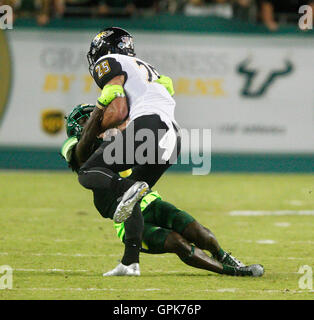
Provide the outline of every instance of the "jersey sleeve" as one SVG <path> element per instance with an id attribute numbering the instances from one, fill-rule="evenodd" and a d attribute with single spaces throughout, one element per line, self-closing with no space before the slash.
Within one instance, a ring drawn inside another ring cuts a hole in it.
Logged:
<path id="1" fill-rule="evenodd" d="M 94 68 L 93 73 L 93 77 L 96 83 L 100 89 L 104 89 L 102 88 L 111 80 L 116 76 L 125 74 L 119 61 L 118 62 L 115 58 L 109 57 L 104 57 L 97 61 L 97 62 Z"/>
<path id="2" fill-rule="evenodd" d="M 69 167 L 73 169 L 71 170 L 78 171 L 79 167 L 76 160 L 74 155 L 76 146 L 78 142 L 78 139 L 75 137 L 69 137 L 64 143 L 61 149 L 61 152 L 60 152 L 62 156 L 68 164 Z"/>
<path id="3" fill-rule="evenodd" d="M 63 145 L 61 149 L 61 154 L 65 160 L 69 163 L 72 157 L 72 153 L 74 148 L 77 144 L 78 143 L 78 139 L 74 136 L 69 138 L 63 143 Z"/>

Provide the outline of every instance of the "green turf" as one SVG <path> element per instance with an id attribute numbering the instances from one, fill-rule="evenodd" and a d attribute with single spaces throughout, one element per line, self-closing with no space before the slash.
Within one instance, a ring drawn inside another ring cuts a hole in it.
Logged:
<path id="1" fill-rule="evenodd" d="M 69 173 L 0 172 L 0 265 L 10 265 L 13 269 L 13 290 L 0 290 L 0 299 L 222 299 L 313 299 L 313 291 L 299 289 L 298 282 L 300 276 L 297 272 L 302 265 L 314 266 L 313 244 L 314 216 L 272 216 L 250 217 L 229 216 L 231 210 L 314 210 L 314 175 L 254 175 L 214 174 L 204 177 L 184 175 L 165 175 L 156 187 L 165 200 L 170 201 L 191 214 L 215 233 L 223 248 L 230 251 L 245 263 L 262 263 L 267 271 L 263 278 L 238 278 L 223 276 L 186 266 L 174 255 L 141 255 L 141 277 L 135 278 L 124 277 L 103 278 L 101 273 L 115 267 L 123 252 L 123 247 L 116 235 L 111 221 L 102 219 L 92 205 L 91 193 L 80 186 L 75 175 Z M 258 240 L 275 240 L 274 244 L 260 244 Z M 287 223 L 281 226 L 276 223 Z"/>

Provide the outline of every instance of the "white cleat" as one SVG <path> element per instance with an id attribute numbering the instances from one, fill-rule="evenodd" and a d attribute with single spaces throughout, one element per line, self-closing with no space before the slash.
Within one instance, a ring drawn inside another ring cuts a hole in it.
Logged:
<path id="1" fill-rule="evenodd" d="M 134 207 L 137 201 L 138 201 L 149 192 L 149 187 L 147 183 L 145 182 L 137 182 L 129 188 L 124 194 L 121 201 L 116 209 L 116 210 L 113 217 L 114 222 L 119 223 L 120 223 L 126 220 L 131 216 Z"/>
<path id="2" fill-rule="evenodd" d="M 134 263 L 128 266 L 126 266 L 121 263 L 119 263 L 117 267 L 112 270 L 108 272 L 103 274 L 103 276 L 140 276 L 140 270 L 139 263 Z"/>

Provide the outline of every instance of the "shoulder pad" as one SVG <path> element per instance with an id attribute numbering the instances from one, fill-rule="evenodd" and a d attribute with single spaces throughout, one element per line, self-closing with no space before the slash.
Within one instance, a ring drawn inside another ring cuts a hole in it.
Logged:
<path id="1" fill-rule="evenodd" d="M 110 80 L 119 75 L 125 74 L 123 73 L 122 67 L 120 63 L 115 57 L 111 56 L 105 56 L 101 58 L 96 62 L 93 72 L 93 77 L 95 81 L 99 88 L 103 89 L 103 88 Z"/>

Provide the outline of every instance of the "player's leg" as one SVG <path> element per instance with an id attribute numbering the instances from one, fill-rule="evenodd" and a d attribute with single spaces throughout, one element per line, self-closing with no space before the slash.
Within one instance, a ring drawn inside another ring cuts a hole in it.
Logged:
<path id="1" fill-rule="evenodd" d="M 81 167 L 78 173 L 78 178 L 81 185 L 88 189 L 95 190 L 109 190 L 114 193 L 117 198 L 121 196 L 133 185 L 134 185 L 135 181 L 128 179 L 121 178 L 118 173 L 120 171 L 113 171 L 105 165 L 103 158 L 103 153 L 109 142 L 103 142 L 101 145 L 90 157 Z"/>
<path id="2" fill-rule="evenodd" d="M 197 221 L 193 221 L 186 226 L 182 233 L 183 237 L 189 241 L 196 244 L 200 248 L 204 250 L 208 250 L 213 256 L 217 260 L 225 264 L 230 265 L 236 267 L 242 267 L 245 265 L 230 254 L 224 251 L 220 246 L 217 239 L 213 233 L 207 228 L 203 226 L 199 223 Z"/>
<path id="3" fill-rule="evenodd" d="M 163 174 L 177 159 L 181 150 L 181 138 L 178 129 L 172 124 L 167 124 L 162 121 L 158 115 L 151 115 L 149 116 L 143 116 L 134 120 L 133 125 L 128 127 L 123 133 L 125 136 L 124 140 L 128 142 L 129 136 L 133 135 L 132 131 L 134 131 L 135 138 L 134 147 L 134 159 L 129 158 L 134 165 L 132 167 L 132 173 L 129 178 L 136 181 L 146 181 L 151 189 Z M 126 153 L 130 158 L 130 153 L 126 144 L 125 155 Z M 127 133 L 129 129 L 132 133 Z M 126 162 L 129 159 L 125 159 Z"/>
<path id="4" fill-rule="evenodd" d="M 98 188 L 116 188 L 116 185 L 112 185 L 110 180 L 117 181 L 117 173 L 133 168 L 132 176 L 128 180 L 141 181 L 146 181 L 151 188 L 166 170 L 176 161 L 181 149 L 181 140 L 178 129 L 172 124 L 167 124 L 162 121 L 158 115 L 147 115 L 137 118 L 131 122 L 125 130 L 119 133 L 108 141 L 104 141 L 101 145 L 80 169 L 82 184 L 84 178 L 83 174 L 88 175 L 90 173 L 95 175 L 99 174 L 100 180 L 105 179 L 105 183 L 101 185 L 98 184 Z M 122 186 L 126 183 L 122 181 L 116 184 Z M 103 168 L 102 173 L 98 172 L 100 168 Z M 87 182 L 87 188 L 90 188 Z"/>
<path id="5" fill-rule="evenodd" d="M 190 266 L 197 268 L 203 269 L 222 274 L 224 273 L 224 269 L 222 264 L 216 260 L 209 257 L 206 253 L 196 246 L 190 243 L 185 239 L 178 233 L 173 231 L 168 236 L 166 240 L 164 245 L 166 252 L 173 253 L 177 254 L 180 259 L 185 263 Z"/>
<path id="6" fill-rule="evenodd" d="M 139 260 L 139 256 L 141 247 L 142 235 L 144 224 L 143 216 L 141 212 L 139 204 L 135 204 L 132 215 L 124 222 L 125 242 L 125 248 L 123 257 L 120 264 L 113 270 L 105 274 L 106 276 L 123 275 L 140 275 Z M 112 218 L 113 214 L 115 210 L 117 201 L 115 197 L 111 194 L 106 191 L 99 189 L 93 191 L 94 199 L 94 204 L 96 208 L 99 212 L 104 218 Z"/>
<path id="7" fill-rule="evenodd" d="M 189 243 L 194 243 L 197 248 L 210 251 L 215 259 L 225 265 L 237 268 L 242 268 L 244 265 L 221 248 L 218 241 L 213 233 L 208 229 L 202 226 L 190 215 L 186 212 L 180 210 L 170 203 L 158 199 L 152 203 L 152 208 L 155 213 L 154 218 L 151 222 L 157 225 L 174 231 L 179 234 Z"/>
<path id="8" fill-rule="evenodd" d="M 140 205 L 137 203 L 134 208 L 132 215 L 124 222 L 124 229 L 125 233 L 124 238 L 124 242 L 125 248 L 123 257 L 120 263 L 112 270 L 108 272 L 103 274 L 103 276 L 140 276 L 139 258 L 141 247 L 142 239 L 142 235 L 144 224 L 143 216 L 140 209 Z"/>
<path id="9" fill-rule="evenodd" d="M 211 258 L 204 252 L 196 246 L 191 244 L 180 234 L 187 226 L 195 221 L 193 217 L 187 214 L 183 215 L 180 210 L 171 204 L 161 200 L 162 199 L 156 199 L 145 211 L 144 218 L 145 224 L 143 236 L 143 240 L 147 245 L 149 249 L 149 253 L 175 253 L 186 264 L 194 267 L 211 271 L 218 273 L 224 273 L 223 265 L 218 261 Z M 180 232 L 173 231 L 175 229 L 179 231 Z"/>
<path id="10" fill-rule="evenodd" d="M 129 265 L 135 263 L 139 263 L 139 257 L 140 251 L 142 244 L 142 235 L 144 227 L 144 221 L 142 213 L 140 208 L 140 204 L 138 202 L 134 208 L 131 216 L 124 222 L 125 232 L 125 237 L 124 241 L 125 247 L 124 255 L 121 261 L 121 263 L 125 265 Z"/>
<path id="11" fill-rule="evenodd" d="M 145 211 L 144 218 L 143 246 L 142 251 L 146 253 L 156 254 L 167 253 L 175 253 L 185 263 L 190 266 L 201 269 L 211 271 L 216 273 L 237 276 L 261 276 L 261 269 L 259 265 L 255 265 L 247 267 L 235 267 L 224 264 L 210 257 L 202 250 L 196 246 L 190 243 L 180 234 L 169 229 L 163 228 L 158 225 L 153 223 L 156 213 L 152 206 Z"/>
<path id="12" fill-rule="evenodd" d="M 143 252 L 154 254 L 169 253 L 175 253 L 186 264 L 194 267 L 219 273 L 223 273 L 224 271 L 221 263 L 211 258 L 203 251 L 187 242 L 181 235 L 169 229 L 163 228 L 152 223 L 146 222 L 152 220 L 154 214 L 152 211 L 145 213 L 145 220 L 143 236 Z"/>
<path id="13" fill-rule="evenodd" d="M 104 142 L 84 164 L 80 169 L 78 173 L 78 178 L 81 185 L 88 189 L 95 190 L 110 190 L 115 196 L 117 198 L 122 197 L 118 207 L 120 211 L 114 217 L 114 221 L 120 222 L 124 221 L 130 216 L 137 201 L 148 192 L 148 185 L 144 182 L 138 182 L 120 177 L 119 174 L 114 172 L 109 168 L 104 165 L 103 152 L 107 145 L 108 144 Z"/>
<path id="14" fill-rule="evenodd" d="M 123 159 L 122 164 L 113 163 L 110 168 L 114 171 L 121 171 L 130 168 L 131 164 L 133 171 L 129 179 L 135 181 L 143 181 L 147 183 L 150 188 L 157 182 L 162 175 L 176 160 L 181 150 L 181 138 L 178 129 L 172 124 L 167 124 L 162 121 L 158 115 L 141 116 L 134 120 L 122 133 L 120 137 L 120 142 L 123 146 Z M 133 204 L 126 205 L 125 195 L 115 212 L 114 220 L 118 222 L 119 217 L 124 217 L 129 215 L 129 207 Z M 133 149 L 128 147 L 130 144 L 133 145 Z"/>
<path id="15" fill-rule="evenodd" d="M 234 276 L 260 276 L 263 274 L 263 270 L 262 266 L 258 265 L 254 265 L 241 267 L 237 267 L 224 264 L 210 257 L 202 250 L 188 241 L 181 235 L 179 233 L 172 231 L 168 236 L 166 240 L 164 245 L 166 252 L 176 253 L 181 260 L 188 265 L 197 268 L 211 271 L 216 273 L 229 275 Z"/>
<path id="16" fill-rule="evenodd" d="M 169 164 L 165 164 L 155 165 L 146 164 L 144 165 L 138 165 L 133 168 L 132 169 L 132 173 L 129 177 L 131 180 L 136 181 L 143 181 L 147 182 L 150 188 L 152 188 L 160 178 L 163 174 L 170 166 Z"/>
<path id="17" fill-rule="evenodd" d="M 224 251 L 220 246 L 214 234 L 208 229 L 199 224 L 193 217 L 186 212 L 180 210 L 171 204 L 164 201 L 159 201 L 161 202 L 156 202 L 158 213 L 158 223 L 171 229 L 182 235 L 186 239 L 190 242 L 194 243 L 198 247 L 204 250 L 208 250 L 212 254 L 214 258 L 223 263 L 228 264 L 232 266 L 241 267 L 245 265 L 229 254 Z"/>
<path id="18" fill-rule="evenodd" d="M 84 164 L 79 171 L 79 182 L 86 188 L 94 190 L 97 189 L 109 189 L 113 191 L 117 197 L 123 196 L 115 214 L 114 220 L 118 222 L 124 221 L 131 214 L 134 205 L 148 190 L 148 185 L 144 182 L 139 183 L 131 180 L 121 178 L 117 173 L 128 169 L 136 164 L 139 166 L 139 162 L 146 159 L 138 159 L 138 155 L 142 153 L 138 151 L 144 141 L 139 138 L 136 139 L 136 135 L 141 132 L 146 139 L 146 147 L 142 149 L 144 157 L 146 151 L 147 158 L 153 162 L 141 165 L 145 167 L 137 177 L 141 181 L 147 181 L 151 187 L 155 183 L 176 158 L 180 151 L 180 137 L 174 128 L 170 129 L 157 115 L 143 116 L 134 120 L 131 125 L 124 130 L 117 140 L 117 149 L 122 143 L 122 154 L 118 164 L 116 161 L 109 164 L 105 162 L 104 155 L 110 153 L 108 147 L 114 142 L 110 141 L 104 142 Z M 173 145 L 171 150 L 162 150 L 160 143 L 167 132 L 172 132 L 172 137 Z M 164 151 L 168 151 L 169 155 L 167 160 L 163 160 Z M 150 151 L 154 155 L 149 155 Z M 133 147 L 127 147 L 131 144 Z"/>
<path id="19" fill-rule="evenodd" d="M 199 248 L 207 250 L 211 252 L 213 256 L 218 256 L 220 252 L 220 248 L 221 249 L 215 236 L 210 230 L 206 228 L 201 225 L 195 220 L 187 225 L 182 232 L 183 237 L 187 239 L 187 240 L 196 244 Z"/>

